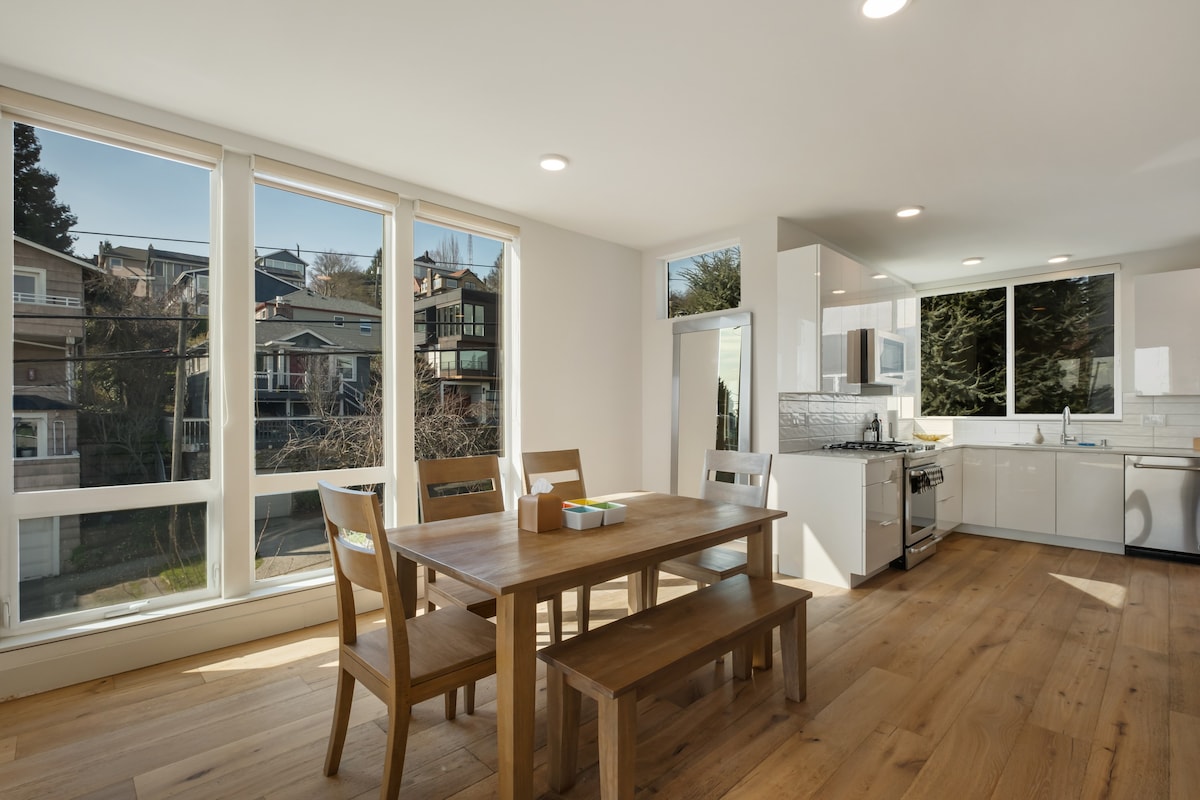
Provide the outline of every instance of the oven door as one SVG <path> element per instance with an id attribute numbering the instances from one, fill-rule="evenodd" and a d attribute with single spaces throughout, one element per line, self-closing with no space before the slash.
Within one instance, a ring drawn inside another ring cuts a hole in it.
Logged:
<path id="1" fill-rule="evenodd" d="M 905 470 L 905 489 L 906 493 L 905 512 L 905 547 L 911 546 L 930 536 L 934 531 L 936 520 L 936 491 L 932 485 L 920 490 L 914 490 L 914 475 L 920 468 Z"/>

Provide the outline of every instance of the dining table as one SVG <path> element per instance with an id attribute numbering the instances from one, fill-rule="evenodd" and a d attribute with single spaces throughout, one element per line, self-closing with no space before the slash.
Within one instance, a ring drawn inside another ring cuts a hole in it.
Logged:
<path id="1" fill-rule="evenodd" d="M 519 529 L 516 510 L 388 528 L 387 539 L 396 556 L 405 609 L 415 609 L 417 564 L 430 567 L 497 597 L 497 731 L 500 798 L 526 800 L 533 797 L 535 702 L 536 697 L 537 603 L 579 586 L 600 584 L 619 577 L 645 575 L 655 564 L 745 536 L 749 576 L 772 577 L 772 522 L 787 512 L 652 492 L 626 492 L 596 498 L 626 505 L 625 521 L 584 530 L 565 528 L 539 533 Z M 755 667 L 771 667 L 770 640 L 763 640 L 755 650 Z M 643 596 L 636 604 L 643 605 L 649 600 Z"/>

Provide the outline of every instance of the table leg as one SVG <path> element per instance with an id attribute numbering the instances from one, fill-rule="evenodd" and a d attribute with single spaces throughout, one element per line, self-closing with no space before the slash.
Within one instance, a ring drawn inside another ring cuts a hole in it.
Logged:
<path id="1" fill-rule="evenodd" d="M 747 571 L 749 576 L 773 579 L 772 558 L 772 531 L 771 522 L 761 525 L 757 532 L 747 536 Z M 770 632 L 754 645 L 752 654 L 753 666 L 760 669 L 770 669 L 772 665 L 772 645 Z"/>
<path id="2" fill-rule="evenodd" d="M 416 562 L 401 555 L 397 554 L 396 559 L 397 576 L 405 615 L 406 619 L 416 617 L 417 584 Z"/>
<path id="3" fill-rule="evenodd" d="M 534 726 L 536 690 L 536 594 L 530 590 L 502 596 L 497 600 L 497 722 L 499 770 L 499 796 L 505 800 L 525 800 L 533 796 Z"/>

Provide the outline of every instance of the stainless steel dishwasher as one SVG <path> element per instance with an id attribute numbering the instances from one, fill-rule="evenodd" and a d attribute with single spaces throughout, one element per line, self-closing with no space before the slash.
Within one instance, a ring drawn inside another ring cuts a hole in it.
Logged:
<path id="1" fill-rule="evenodd" d="M 1140 554 L 1200 561 L 1200 540 L 1197 529 L 1198 510 L 1200 506 L 1200 457 L 1135 456 L 1129 454 L 1125 459 L 1125 548 L 1127 553 Z"/>

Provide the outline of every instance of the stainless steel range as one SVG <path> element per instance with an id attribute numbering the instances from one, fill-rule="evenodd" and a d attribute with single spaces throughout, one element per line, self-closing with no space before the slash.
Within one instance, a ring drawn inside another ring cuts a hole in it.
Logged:
<path id="1" fill-rule="evenodd" d="M 934 554 L 937 542 L 942 538 L 936 531 L 936 486 L 943 482 L 943 471 L 938 462 L 939 455 L 933 445 L 891 441 L 849 441 L 827 445 L 823 449 L 842 451 L 860 451 L 870 453 L 903 453 L 904 468 L 903 537 L 902 555 L 892 565 L 907 570 Z"/>
<path id="2" fill-rule="evenodd" d="M 936 451 L 909 452 L 904 458 L 904 522 L 903 529 L 904 543 L 902 555 L 892 564 L 903 569 L 909 569 L 934 554 L 937 542 L 943 537 L 936 532 L 936 487 L 944 481 L 943 468 L 939 465 Z"/>

